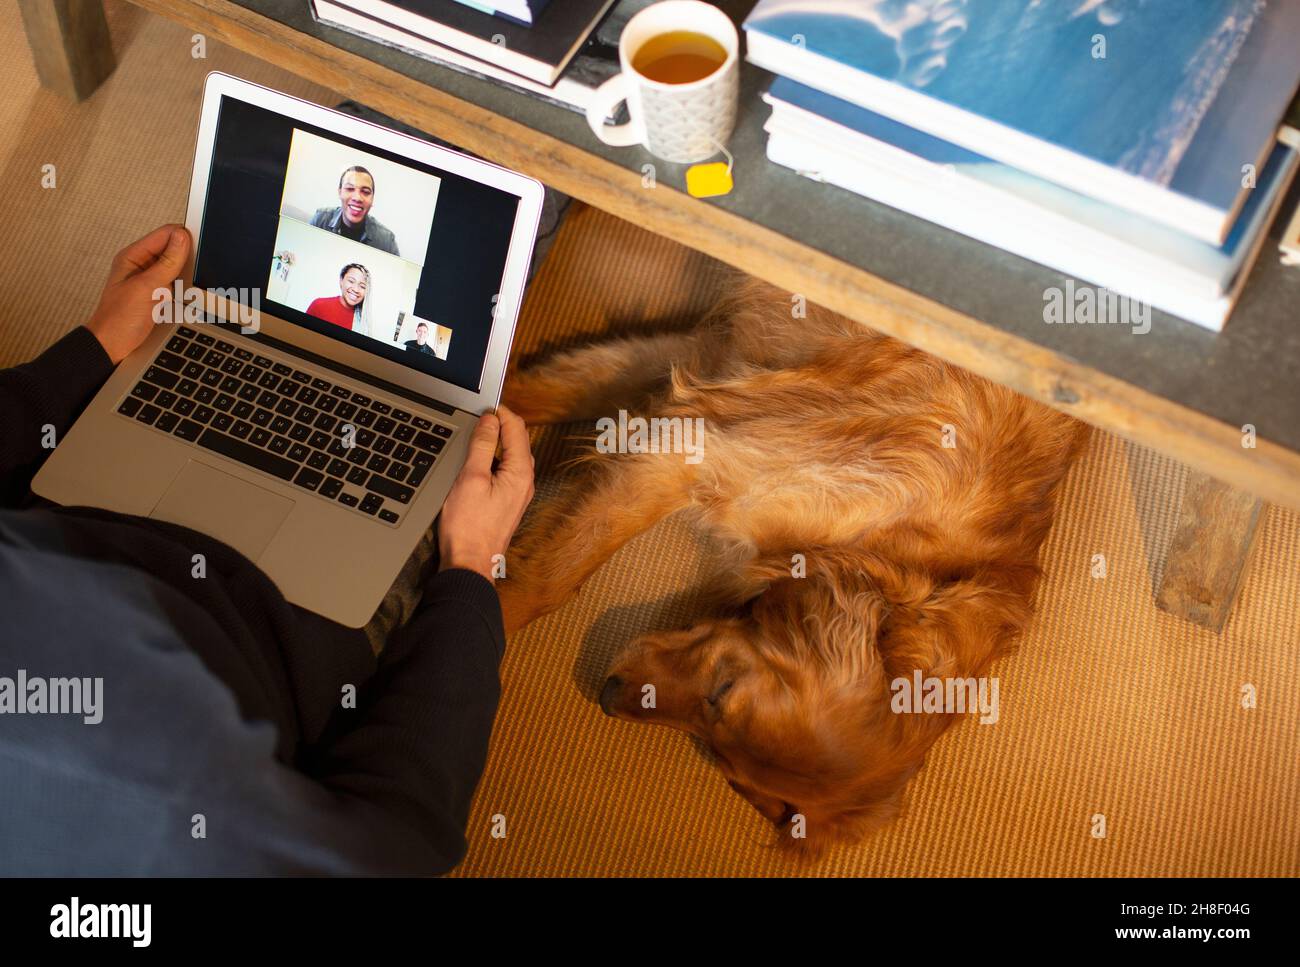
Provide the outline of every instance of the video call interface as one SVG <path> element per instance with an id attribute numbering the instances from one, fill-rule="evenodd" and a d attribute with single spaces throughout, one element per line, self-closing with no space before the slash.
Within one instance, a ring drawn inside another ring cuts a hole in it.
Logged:
<path id="1" fill-rule="evenodd" d="M 202 289 L 229 287 L 261 290 L 263 311 L 471 390 L 478 390 L 519 200 L 515 195 L 227 97 L 220 106 L 207 198 L 196 259 L 195 285 Z"/>

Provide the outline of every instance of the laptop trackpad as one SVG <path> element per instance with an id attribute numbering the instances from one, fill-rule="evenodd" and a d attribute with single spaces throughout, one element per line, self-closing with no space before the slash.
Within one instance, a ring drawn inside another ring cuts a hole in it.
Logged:
<path id="1" fill-rule="evenodd" d="M 294 501 L 205 464 L 191 460 L 180 472 L 151 513 L 151 517 L 182 525 L 209 535 L 231 546 L 253 561 L 257 561 L 293 507 Z"/>

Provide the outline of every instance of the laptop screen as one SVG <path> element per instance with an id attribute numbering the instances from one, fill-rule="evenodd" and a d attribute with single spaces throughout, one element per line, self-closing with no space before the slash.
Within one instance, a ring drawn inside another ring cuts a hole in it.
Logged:
<path id="1" fill-rule="evenodd" d="M 516 195 L 229 97 L 221 98 L 206 203 L 196 252 L 194 285 L 201 289 L 233 287 L 258 292 L 265 312 L 470 390 L 478 391 L 519 202 Z"/>

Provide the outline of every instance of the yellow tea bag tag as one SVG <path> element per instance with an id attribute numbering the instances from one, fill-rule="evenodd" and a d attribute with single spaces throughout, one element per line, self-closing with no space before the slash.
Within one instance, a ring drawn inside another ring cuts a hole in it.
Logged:
<path id="1" fill-rule="evenodd" d="M 730 165 L 721 161 L 707 164 L 695 164 L 686 171 L 686 185 L 689 195 L 698 198 L 703 198 L 726 195 L 733 189 L 733 182 Z"/>
<path id="2" fill-rule="evenodd" d="M 734 186 L 732 175 L 733 157 L 724 146 L 715 140 L 714 144 L 727 159 L 726 163 L 718 162 L 692 165 L 686 172 L 686 185 L 689 195 L 698 198 L 714 197 L 728 194 Z"/>

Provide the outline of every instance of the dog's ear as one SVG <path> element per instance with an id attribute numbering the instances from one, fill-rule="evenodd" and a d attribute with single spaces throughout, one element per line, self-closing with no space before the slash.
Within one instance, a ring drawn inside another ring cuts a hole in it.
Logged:
<path id="1" fill-rule="evenodd" d="M 751 613 L 761 636 L 797 661 L 813 661 L 827 674 L 828 684 L 851 685 L 879 675 L 881 662 L 873 643 L 888 612 L 888 602 L 859 557 L 839 551 L 808 555 L 806 576 L 792 576 L 786 568 L 772 575 L 765 591 L 754 600 Z"/>
<path id="2" fill-rule="evenodd" d="M 889 612 L 881 628 L 877 643 L 888 679 L 910 676 L 918 669 L 926 676 L 977 676 L 1016 639 L 1030 618 L 1029 596 L 1037 571 L 1032 567 L 1007 567 L 993 571 L 977 570 L 958 579 L 944 581 L 923 575 L 911 575 L 881 589 L 890 601 Z"/>

